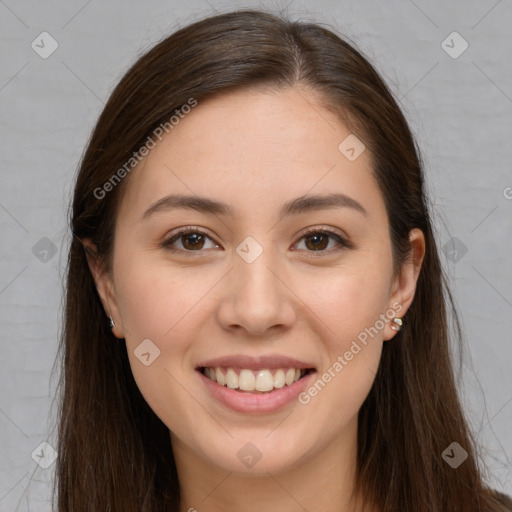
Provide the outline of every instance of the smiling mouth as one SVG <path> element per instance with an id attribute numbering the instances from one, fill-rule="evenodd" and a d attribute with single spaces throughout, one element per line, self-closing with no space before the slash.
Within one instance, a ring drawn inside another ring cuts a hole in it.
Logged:
<path id="1" fill-rule="evenodd" d="M 312 368 L 290 368 L 268 369 L 263 368 L 258 370 L 246 369 L 235 369 L 231 367 L 200 367 L 198 370 L 206 377 L 220 385 L 240 392 L 251 393 L 269 393 L 285 387 L 290 386 L 315 370 Z"/>

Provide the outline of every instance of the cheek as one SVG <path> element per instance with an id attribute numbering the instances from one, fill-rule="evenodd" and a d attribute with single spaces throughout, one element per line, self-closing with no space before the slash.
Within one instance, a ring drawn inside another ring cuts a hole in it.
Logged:
<path id="1" fill-rule="evenodd" d="M 353 421 L 372 387 L 378 368 L 382 350 L 384 321 L 379 317 L 386 312 L 387 298 L 387 281 L 382 278 L 383 273 L 375 271 L 348 273 L 330 281 L 325 287 L 326 292 L 322 299 L 315 299 L 315 310 L 328 327 L 322 331 L 322 339 L 324 346 L 324 357 L 316 378 L 299 398 L 299 402 L 317 422 L 323 426 L 323 434 L 328 438 L 336 435 Z"/>
<path id="2" fill-rule="evenodd" d="M 201 299 L 212 286 L 212 278 L 204 280 L 180 278 L 178 273 L 135 256 L 118 262 L 116 284 L 118 303 L 122 317 L 128 355 L 133 376 L 142 395 L 151 408 L 170 429 L 179 431 L 194 424 L 194 417 L 202 414 L 182 384 L 187 378 L 186 365 L 187 355 L 192 346 L 191 340 L 196 338 L 199 324 L 197 314 L 202 304 Z M 148 357 L 141 356 L 146 353 L 150 353 Z M 119 276 L 131 276 L 126 279 Z"/>
<path id="3" fill-rule="evenodd" d="M 377 329 L 382 330 L 382 321 L 378 321 L 380 315 L 386 311 L 389 298 L 389 283 L 391 264 L 383 257 L 384 264 L 373 259 L 368 258 L 355 265 L 350 265 L 330 272 L 329 277 L 325 279 L 312 280 L 309 284 L 307 295 L 311 297 L 310 306 L 327 327 L 326 332 L 332 346 L 341 350 L 361 333 L 377 324 Z"/>
<path id="4" fill-rule="evenodd" d="M 142 257 L 129 259 L 119 263 L 120 275 L 131 276 L 127 278 L 117 278 L 117 296 L 127 340 L 131 343 L 139 342 L 143 339 L 148 338 L 152 339 L 157 343 L 165 343 L 165 340 L 172 340 L 174 349 L 180 348 L 179 340 L 187 338 L 186 333 L 187 327 L 193 327 L 187 320 L 195 315 L 195 306 L 200 303 L 201 299 L 212 285 L 212 276 L 200 279 L 191 275 L 194 271 L 190 269 L 176 270 L 166 266 L 156 264 L 149 259 L 145 261 Z"/>
<path id="5" fill-rule="evenodd" d="M 168 265 L 156 264 L 142 254 L 120 250 L 119 254 L 132 254 L 132 256 L 118 258 L 116 262 L 116 289 L 127 345 L 132 350 L 145 339 L 151 339 L 161 350 L 182 356 L 187 352 L 189 341 L 195 338 L 201 323 L 214 315 L 215 301 L 207 296 L 219 283 L 222 273 L 188 267 L 170 269 Z M 297 290 L 302 305 L 297 304 L 301 317 L 306 318 L 310 326 L 324 342 L 331 358 L 349 349 L 351 341 L 367 329 L 375 325 L 380 313 L 385 310 L 389 293 L 387 277 L 392 266 L 384 251 L 373 251 L 363 254 L 359 253 L 342 262 L 338 267 L 327 268 L 308 273 L 298 272 L 287 275 L 291 288 Z"/>
<path id="6" fill-rule="evenodd" d="M 316 387 L 324 395 L 320 402 L 337 404 L 351 414 L 360 407 L 371 387 L 379 365 L 383 340 L 383 330 L 386 324 L 386 314 L 389 297 L 389 279 L 391 275 L 391 257 L 387 258 L 384 252 L 367 258 L 361 257 L 358 262 L 332 273 L 332 277 L 321 284 L 322 293 L 316 292 L 312 307 L 326 327 L 322 334 L 326 355 L 318 378 L 323 380 Z M 318 391 L 312 390 L 313 395 Z"/>

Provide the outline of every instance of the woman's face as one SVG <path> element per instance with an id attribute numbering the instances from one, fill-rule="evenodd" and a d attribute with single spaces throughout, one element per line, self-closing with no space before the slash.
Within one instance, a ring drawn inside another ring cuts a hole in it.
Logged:
<path id="1" fill-rule="evenodd" d="M 396 334 L 389 321 L 404 314 L 412 299 L 416 275 L 413 271 L 394 278 L 387 216 L 382 196 L 371 174 L 369 153 L 336 117 L 319 106 L 314 96 L 302 89 L 275 92 L 241 91 L 200 103 L 153 148 L 139 169 L 130 175 L 117 219 L 114 248 L 112 282 L 105 277 L 98 283 L 103 302 L 117 324 L 113 333 L 125 339 L 133 375 L 146 401 L 172 432 L 173 449 L 187 450 L 206 462 L 229 471 L 264 473 L 285 470 L 338 444 L 354 447 L 358 411 L 374 382 L 383 342 Z M 166 196 L 184 196 L 179 202 L 175 199 L 161 202 Z"/>

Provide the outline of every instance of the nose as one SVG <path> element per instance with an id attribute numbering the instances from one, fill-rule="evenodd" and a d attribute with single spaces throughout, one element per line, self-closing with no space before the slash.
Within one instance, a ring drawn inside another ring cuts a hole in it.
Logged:
<path id="1" fill-rule="evenodd" d="M 259 257 L 252 262 L 248 262 L 234 252 L 233 268 L 225 278 L 225 286 L 218 311 L 218 320 L 225 330 L 244 330 L 247 335 L 262 336 L 280 329 L 285 330 L 294 324 L 296 313 L 293 305 L 295 296 L 291 289 L 284 271 L 284 266 L 278 262 L 270 250 L 263 250 Z"/>

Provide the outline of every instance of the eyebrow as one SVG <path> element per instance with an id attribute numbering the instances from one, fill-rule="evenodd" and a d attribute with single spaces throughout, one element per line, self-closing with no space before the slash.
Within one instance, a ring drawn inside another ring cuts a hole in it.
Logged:
<path id="1" fill-rule="evenodd" d="M 197 211 L 202 213 L 226 216 L 234 216 L 235 213 L 232 207 L 226 203 L 220 202 L 206 197 L 182 195 L 168 195 L 160 199 L 151 205 L 144 213 L 141 220 L 145 220 L 158 212 L 168 211 L 172 209 L 185 209 Z M 280 218 L 315 210 L 339 208 L 351 208 L 366 216 L 368 215 L 367 210 L 356 200 L 342 193 L 332 193 L 334 194 L 306 196 L 299 197 L 284 204 L 280 212 Z"/>

